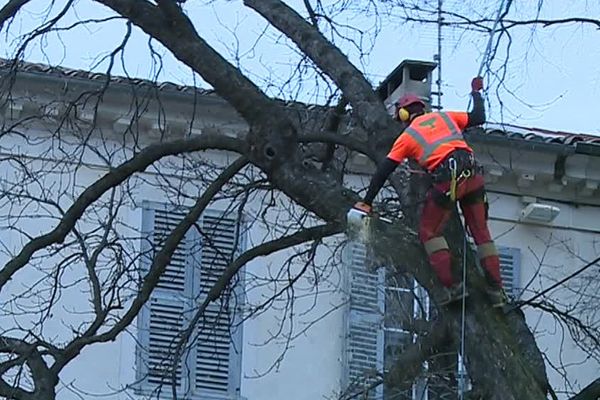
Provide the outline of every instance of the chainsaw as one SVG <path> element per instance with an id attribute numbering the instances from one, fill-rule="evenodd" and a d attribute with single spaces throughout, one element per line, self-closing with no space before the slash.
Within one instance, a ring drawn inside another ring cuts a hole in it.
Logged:
<path id="1" fill-rule="evenodd" d="M 375 213 L 371 212 L 370 213 L 356 208 L 351 208 L 347 214 L 347 233 L 352 240 L 358 240 L 364 242 L 369 242 L 371 227 L 374 222 L 380 221 L 390 225 L 394 222 L 391 219 L 382 217 Z"/>

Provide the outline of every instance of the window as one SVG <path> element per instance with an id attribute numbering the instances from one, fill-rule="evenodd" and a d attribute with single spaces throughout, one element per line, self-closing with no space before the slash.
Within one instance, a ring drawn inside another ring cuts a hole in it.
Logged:
<path id="1" fill-rule="evenodd" d="M 239 392 L 241 373 L 242 327 L 235 308 L 241 298 L 239 285 L 228 288 L 220 300 L 210 304 L 199 321 L 179 360 L 173 359 L 181 331 L 187 328 L 199 304 L 203 302 L 209 290 L 241 247 L 239 229 L 236 219 L 230 215 L 216 212 L 206 212 L 197 223 L 201 230 L 191 228 L 174 253 L 172 258 L 149 300 L 143 308 L 138 318 L 137 372 L 139 384 L 138 391 L 152 398 L 170 398 L 174 381 L 178 396 L 187 399 L 217 400 L 236 399 Z M 160 249 L 165 238 L 184 217 L 185 210 L 168 209 L 164 206 L 145 204 L 142 213 L 142 272 L 148 271 L 155 251 Z"/>
<path id="2" fill-rule="evenodd" d="M 430 304 L 427 292 L 412 279 L 403 274 L 395 274 L 390 269 L 382 268 L 373 271 L 368 268 L 368 258 L 366 246 L 357 242 L 350 242 L 346 249 L 345 259 L 349 300 L 347 319 L 345 350 L 345 365 L 343 387 L 351 393 L 362 393 L 373 380 L 371 370 L 389 370 L 405 347 L 417 338 L 410 332 L 409 327 L 420 320 L 428 320 L 430 316 Z M 412 393 L 394 393 L 382 385 L 369 392 L 369 399 L 399 399 L 404 400 L 437 398 L 440 390 L 446 394 L 449 384 L 441 377 L 433 380 L 420 379 L 413 384 Z M 519 279 L 520 273 L 520 252 L 519 248 L 499 247 L 502 279 L 507 293 L 516 298 L 520 295 Z M 445 369 L 453 370 L 463 374 L 469 388 L 468 376 L 458 355 L 454 353 L 437 362 Z M 425 363 L 422 368 L 426 369 L 432 366 Z"/>
<path id="3" fill-rule="evenodd" d="M 346 249 L 347 283 L 349 300 L 346 315 L 345 365 L 343 380 L 343 386 L 350 393 L 364 393 L 368 387 L 376 378 L 372 371 L 382 371 L 383 365 L 384 333 L 382 328 L 384 309 L 384 298 L 382 289 L 383 281 L 383 268 L 371 272 L 366 266 L 367 254 L 365 245 L 354 242 L 349 244 Z M 381 384 L 374 390 L 370 390 L 367 398 L 362 395 L 357 398 L 368 399 L 381 398 L 382 391 Z"/>
<path id="4" fill-rule="evenodd" d="M 519 298 L 521 294 L 520 281 L 520 275 L 521 253 L 519 248 L 503 247 L 499 245 L 498 250 L 500 261 L 501 275 L 504 287 L 507 294 L 515 299 Z"/>
<path id="5" fill-rule="evenodd" d="M 408 345 L 416 341 L 417 337 L 411 327 L 416 327 L 420 322 L 429 320 L 430 312 L 430 306 L 428 294 L 414 279 L 403 273 L 396 273 L 391 269 L 385 269 L 385 315 L 383 328 L 385 335 L 384 346 L 384 370 L 388 371 L 396 366 L 398 357 Z M 383 399 L 406 400 L 427 400 L 427 379 L 419 378 L 414 383 L 411 390 L 400 391 L 396 388 L 389 387 L 385 384 L 383 390 L 384 394 Z M 423 370 L 428 369 L 428 363 L 423 363 Z"/>
<path id="6" fill-rule="evenodd" d="M 384 268 L 373 270 L 368 268 L 368 259 L 366 246 L 353 241 L 346 247 L 347 283 L 349 299 L 348 305 L 345 350 L 344 388 L 350 394 L 361 394 L 356 398 L 381 399 L 391 398 L 398 399 L 427 398 L 417 396 L 424 391 L 425 382 L 416 382 L 412 391 L 401 396 L 396 393 L 386 393 L 387 389 L 382 384 L 369 391 L 365 398 L 364 393 L 377 378 L 373 372 L 387 370 L 394 364 L 400 352 L 416 338 L 407 330 L 416 320 L 429 318 L 429 302 L 425 291 L 417 285 L 415 281 L 402 274 L 394 274 Z"/>

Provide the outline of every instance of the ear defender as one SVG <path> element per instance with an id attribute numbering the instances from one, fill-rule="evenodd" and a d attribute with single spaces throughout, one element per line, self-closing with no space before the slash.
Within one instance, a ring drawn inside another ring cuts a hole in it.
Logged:
<path id="1" fill-rule="evenodd" d="M 410 113 L 404 108 L 403 107 L 398 110 L 398 116 L 400 120 L 404 122 L 408 121 L 410 117 Z"/>

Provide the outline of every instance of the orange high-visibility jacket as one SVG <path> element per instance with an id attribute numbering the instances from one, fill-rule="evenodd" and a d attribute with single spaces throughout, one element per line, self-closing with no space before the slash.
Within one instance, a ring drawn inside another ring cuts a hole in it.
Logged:
<path id="1" fill-rule="evenodd" d="M 399 163 L 406 158 L 412 158 L 418 161 L 421 166 L 431 172 L 453 151 L 457 149 L 464 149 L 473 152 L 469 145 L 465 142 L 462 133 L 468 122 L 468 112 L 433 112 L 416 117 L 397 139 L 387 157 Z"/>

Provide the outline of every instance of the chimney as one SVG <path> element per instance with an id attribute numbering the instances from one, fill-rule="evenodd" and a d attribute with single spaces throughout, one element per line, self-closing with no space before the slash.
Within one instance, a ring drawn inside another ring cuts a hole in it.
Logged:
<path id="1" fill-rule="evenodd" d="M 390 115 L 394 112 L 394 108 L 393 104 L 403 95 L 410 92 L 415 94 L 421 98 L 426 104 L 428 109 L 431 109 L 432 101 L 432 72 L 437 68 L 437 63 L 433 62 L 413 60 L 404 60 L 382 81 L 377 89 L 377 92 L 380 98 L 384 103 Z"/>

